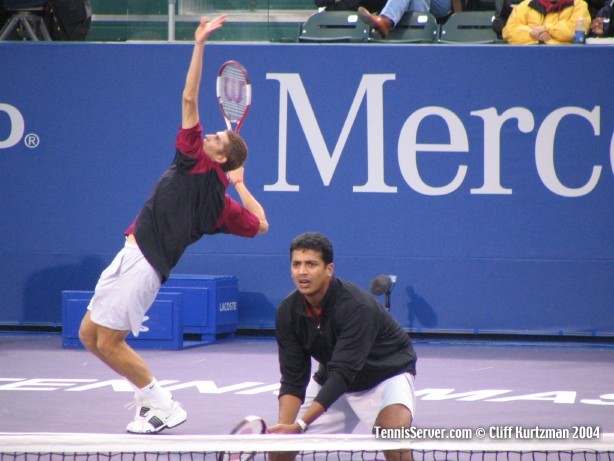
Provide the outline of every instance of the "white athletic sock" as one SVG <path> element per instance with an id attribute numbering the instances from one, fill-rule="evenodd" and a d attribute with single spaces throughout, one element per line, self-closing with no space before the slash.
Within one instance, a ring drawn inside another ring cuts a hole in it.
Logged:
<path id="1" fill-rule="evenodd" d="M 136 392 L 151 403 L 151 405 L 166 411 L 170 410 L 173 405 L 173 400 L 170 392 L 159 385 L 155 378 L 150 383 Z"/>

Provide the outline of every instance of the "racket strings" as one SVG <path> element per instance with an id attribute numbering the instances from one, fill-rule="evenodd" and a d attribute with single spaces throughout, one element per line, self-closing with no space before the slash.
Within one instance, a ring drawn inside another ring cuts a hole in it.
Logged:
<path id="1" fill-rule="evenodd" d="M 266 432 L 266 428 L 261 420 L 253 420 L 248 422 L 247 422 L 240 427 L 235 433 L 243 435 L 254 434 L 262 434 Z"/>
<path id="2" fill-rule="evenodd" d="M 230 120 L 234 122 L 238 121 L 243 115 L 248 104 L 248 84 L 242 71 L 232 66 L 226 66 L 221 75 L 220 102 L 224 111 Z"/>
<path id="3" fill-rule="evenodd" d="M 256 416 L 246 416 L 231 432 L 231 434 L 241 435 L 266 434 L 266 423 L 260 418 Z M 217 461 L 251 461 L 256 456 L 257 452 L 255 451 L 242 451 L 238 452 L 223 452 L 219 454 Z"/>

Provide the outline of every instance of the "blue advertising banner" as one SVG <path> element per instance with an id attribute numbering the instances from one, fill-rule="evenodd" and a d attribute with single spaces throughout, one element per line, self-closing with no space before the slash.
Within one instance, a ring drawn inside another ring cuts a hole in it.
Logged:
<path id="1" fill-rule="evenodd" d="M 241 132 L 250 147 L 245 181 L 266 210 L 271 227 L 269 233 L 249 240 L 225 235 L 205 237 L 190 248 L 172 273 L 238 276 L 240 292 L 239 328 L 273 328 L 276 304 L 292 290 L 288 249 L 291 238 L 305 231 L 321 231 L 330 237 L 335 247 L 335 274 L 367 288 L 377 274 L 396 274 L 391 312 L 408 331 L 613 336 L 614 332 L 614 105 L 612 47 L 603 46 L 515 47 L 511 46 L 238 44 L 208 44 L 199 103 L 205 134 L 226 129 L 215 99 L 215 78 L 222 63 L 232 58 L 247 68 L 253 88 L 253 105 Z M 92 290 L 100 273 L 123 244 L 123 235 L 174 154 L 174 143 L 181 116 L 181 96 L 191 52 L 191 44 L 103 43 L 0 43 L 0 264 L 1 270 L 0 325 L 59 325 L 62 290 Z"/>

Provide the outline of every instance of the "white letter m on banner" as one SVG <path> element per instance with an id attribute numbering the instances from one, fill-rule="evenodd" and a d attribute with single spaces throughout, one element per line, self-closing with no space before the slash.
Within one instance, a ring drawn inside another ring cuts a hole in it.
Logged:
<path id="1" fill-rule="evenodd" d="M 358 192 L 396 192 L 396 187 L 387 186 L 384 181 L 383 120 L 383 82 L 395 79 L 395 74 L 363 75 L 351 106 L 332 154 L 330 153 L 323 136 L 299 74 L 283 74 L 269 73 L 266 78 L 279 81 L 280 85 L 278 178 L 276 183 L 264 187 L 264 191 L 299 191 L 299 185 L 292 185 L 287 182 L 287 139 L 288 95 L 292 102 L 324 185 L 329 186 L 361 104 L 366 95 L 367 102 L 368 144 L 368 179 L 365 185 L 353 188 Z"/>

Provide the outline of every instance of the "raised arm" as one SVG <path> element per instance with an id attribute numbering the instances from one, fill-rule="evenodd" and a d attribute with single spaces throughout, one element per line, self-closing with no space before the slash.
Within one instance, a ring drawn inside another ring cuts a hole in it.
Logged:
<path id="1" fill-rule="evenodd" d="M 198 27 L 195 32 L 195 41 L 191 60 L 186 79 L 182 100 L 182 127 L 188 129 L 193 127 L 199 122 L 198 101 L 198 96 L 202 74 L 203 58 L 205 43 L 212 32 L 220 28 L 228 16 L 225 14 L 209 21 L 203 16 Z"/>

